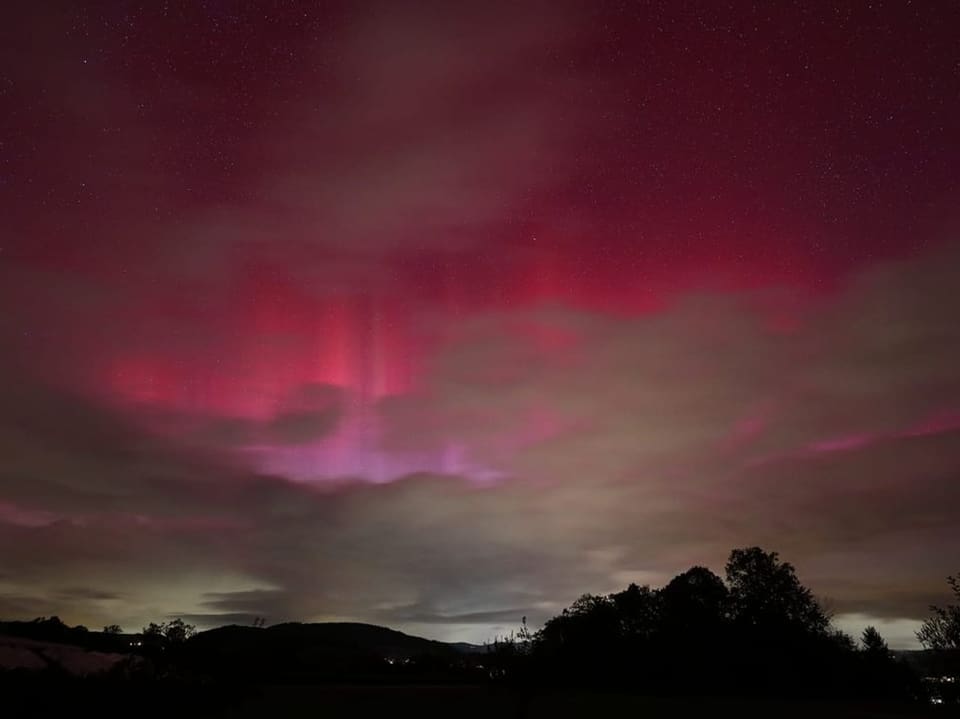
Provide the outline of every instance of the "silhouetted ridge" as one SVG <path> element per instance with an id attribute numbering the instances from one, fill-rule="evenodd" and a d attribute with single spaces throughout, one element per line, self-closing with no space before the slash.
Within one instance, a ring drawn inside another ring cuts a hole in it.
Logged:
<path id="1" fill-rule="evenodd" d="M 215 648 L 241 651 L 245 648 L 255 646 L 260 649 L 272 647 L 295 648 L 328 648 L 340 652 L 375 653 L 384 658 L 408 657 L 412 654 L 431 654 L 450 655 L 456 651 L 450 644 L 413 636 L 385 627 L 362 623 L 347 622 L 325 623 L 305 623 L 289 622 L 262 628 L 231 625 L 201 632 L 191 639 L 190 644 L 197 649 Z"/>
<path id="2" fill-rule="evenodd" d="M 355 681 L 376 681 L 390 677 L 442 670 L 446 671 L 463 656 L 462 651 L 445 643 L 413 636 L 392 629 L 368 624 L 345 623 L 285 623 L 263 628 L 227 626 L 199 633 L 187 642 L 183 649 L 185 661 L 196 671 L 208 673 L 212 676 L 280 681 L 334 681 L 348 679 Z"/>

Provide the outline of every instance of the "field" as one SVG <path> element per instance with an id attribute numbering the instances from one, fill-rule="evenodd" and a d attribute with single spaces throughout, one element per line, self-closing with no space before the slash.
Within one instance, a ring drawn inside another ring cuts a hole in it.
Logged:
<path id="1" fill-rule="evenodd" d="M 844 719 L 923 717 L 960 717 L 960 711 L 863 705 L 835 705 L 816 703 L 791 703 L 758 700 L 657 698 L 610 694 L 564 693 L 543 693 L 524 695 L 513 692 L 482 687 L 402 687 L 269 687 L 258 690 L 239 705 L 226 710 L 222 716 L 284 718 L 297 719 L 309 717 L 387 717 L 391 716 L 481 718 L 571 719 L 575 717 L 634 717 L 675 719 L 685 717 L 793 718 Z"/>
<path id="2" fill-rule="evenodd" d="M 734 717 L 741 719 L 902 719 L 913 717 L 960 719 L 960 707 L 924 706 L 901 707 L 882 704 L 850 704 L 757 699 L 657 697 L 610 693 L 545 691 L 527 692 L 492 686 L 438 685 L 251 685 L 215 686 L 177 685 L 149 682 L 120 682 L 49 677 L 43 681 L 25 674 L 20 682 L 7 673 L 0 689 L 3 700 L 3 715 L 23 719 L 72 716 L 159 718 L 258 719 L 311 719 L 376 717 L 382 719 L 393 717 L 488 719 L 561 719 L 585 717 L 635 717 L 668 719 Z"/>

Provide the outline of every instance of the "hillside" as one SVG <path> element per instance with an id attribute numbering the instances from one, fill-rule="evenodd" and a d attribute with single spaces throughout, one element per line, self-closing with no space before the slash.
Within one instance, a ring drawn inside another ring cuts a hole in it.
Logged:
<path id="1" fill-rule="evenodd" d="M 36 655 L 36 647 L 53 642 L 64 652 L 73 647 L 78 655 L 95 651 L 144 655 L 160 668 L 174 659 L 178 665 L 198 674 L 217 677 L 298 680 L 336 679 L 408 674 L 460 664 L 468 654 L 483 652 L 485 648 L 467 644 L 450 644 L 409 635 L 389 628 L 360 623 L 284 623 L 265 628 L 231 625 L 200 632 L 180 646 L 140 645 L 139 635 L 109 635 L 66 626 L 56 618 L 26 622 L 0 622 L 0 633 L 10 636 L 9 646 L 0 656 L 0 669 L 17 667 L 40 669 L 50 664 Z"/>
<path id="2" fill-rule="evenodd" d="M 311 624 L 287 623 L 264 628 L 227 626 L 200 633 L 187 642 L 182 651 L 185 662 L 196 670 L 210 675 L 291 681 L 326 679 L 374 679 L 386 674 L 393 676 L 413 672 L 421 673 L 436 668 L 447 668 L 460 662 L 464 655 L 462 649 L 445 643 L 412 636 L 387 628 L 358 623 L 329 623 Z"/>

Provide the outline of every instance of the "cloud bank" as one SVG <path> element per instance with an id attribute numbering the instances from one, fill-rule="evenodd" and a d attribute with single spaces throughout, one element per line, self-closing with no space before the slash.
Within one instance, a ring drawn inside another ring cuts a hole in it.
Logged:
<path id="1" fill-rule="evenodd" d="M 0 545 L 20 547 L 0 562 L 0 614 L 17 617 L 52 611 L 94 626 L 114 621 L 133 627 L 164 614 L 182 614 L 209 624 L 266 615 L 269 621 L 347 618 L 389 624 L 441 638 L 479 640 L 510 629 L 525 615 L 540 622 L 584 591 L 611 591 L 631 581 L 659 584 L 694 563 L 720 569 L 729 548 L 756 543 L 781 552 L 840 616 L 891 622 L 918 621 L 943 594 L 943 577 L 956 569 L 946 549 L 960 543 L 960 441 L 960 333 L 951 308 L 960 276 L 955 247 L 919 258 L 880 264 L 856 276 L 839 294 L 807 302 L 788 329 L 772 321 L 749 294 L 692 297 L 654 315 L 620 317 L 557 306 L 472 316 L 450 328 L 419 388 L 376 403 L 379 452 L 438 452 L 456 443 L 463 465 L 483 472 L 413 473 L 388 483 L 370 484 L 361 476 L 302 481 L 259 473 L 234 452 L 236 433 L 152 432 L 119 409 L 33 381 L 12 365 L 0 383 Z M 319 386 L 294 395 L 287 410 L 255 429 L 279 441 L 306 442 L 336 422 L 339 395 Z"/>

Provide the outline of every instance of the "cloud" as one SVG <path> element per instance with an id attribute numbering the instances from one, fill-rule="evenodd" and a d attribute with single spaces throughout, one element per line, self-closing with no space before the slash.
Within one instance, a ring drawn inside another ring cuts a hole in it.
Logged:
<path id="1" fill-rule="evenodd" d="M 621 550 L 612 568 L 627 576 L 630 569 L 675 569 L 696 555 L 718 567 L 730 546 L 757 542 L 780 549 L 806 572 L 816 590 L 832 596 L 842 587 L 843 606 L 895 616 L 920 618 L 948 568 L 933 547 L 953 546 L 958 537 L 954 480 L 960 470 L 960 453 L 956 449 L 960 333 L 949 309 L 960 266 L 954 247 L 920 259 L 888 263 L 860 276 L 840 295 L 810 306 L 796 331 L 771 331 L 751 299 L 726 296 L 694 298 L 654 316 L 619 318 L 558 310 L 482 317 L 459 329 L 458 338 L 434 363 L 424 392 L 383 403 L 391 447 L 439 445 L 455 440 L 479 461 L 486 461 L 507 476 L 541 483 L 535 527 L 558 523 L 569 540 L 579 536 L 585 548 Z M 563 353 L 537 347 L 536 336 L 510 330 L 520 324 L 558 329 L 576 340 Z M 872 566 L 899 577 L 880 585 L 866 570 Z M 861 583 L 847 584 L 851 565 L 865 572 Z M 844 566 L 825 569 L 843 546 Z"/>
<path id="2" fill-rule="evenodd" d="M 464 613 L 460 614 L 444 614 L 429 605 L 413 604 L 382 611 L 380 615 L 390 624 L 408 624 L 412 623 L 427 624 L 474 624 L 487 627 L 491 625 L 504 625 L 519 624 L 518 620 L 524 616 L 528 608 L 522 607 Z"/>
<path id="3" fill-rule="evenodd" d="M 153 424 L 174 431 L 192 441 L 215 448 L 238 448 L 262 445 L 300 445 L 318 441 L 334 433 L 345 414 L 346 392 L 341 388 L 320 383 L 309 383 L 295 388 L 279 405 L 272 415 L 263 419 L 258 419 L 230 416 L 195 416 L 181 412 L 153 412 Z M 151 409 L 145 408 L 147 415 L 151 414 Z M 173 425 L 180 426 L 176 431 Z"/>
<path id="4" fill-rule="evenodd" d="M 59 596 L 63 599 L 68 600 L 73 600 L 78 599 L 82 600 L 103 601 L 116 601 L 121 599 L 122 595 L 117 593 L 100 590 L 95 588 L 81 587 L 66 587 L 58 591 Z"/>
<path id="5" fill-rule="evenodd" d="M 960 366 L 960 334 L 946 299 L 959 279 L 954 249 L 919 260 L 889 264 L 855 280 L 842 294 L 813 305 L 793 332 L 773 331 L 754 302 L 727 296 L 691 298 L 653 316 L 617 317 L 558 308 L 474 317 L 447 333 L 447 344 L 416 391 L 380 403 L 385 451 L 440 447 L 455 440 L 474 464 L 496 470 L 494 479 L 421 472 L 384 485 L 346 478 L 312 485 L 259 474 L 222 451 L 222 445 L 151 433 L 113 408 L 32 383 L 11 369 L 0 386 L 0 445 L 7 459 L 0 471 L 0 544 L 22 548 L 2 558 L 0 594 L 14 615 L 57 604 L 66 586 L 87 588 L 71 600 L 72 622 L 136 624 L 177 612 L 210 622 L 256 616 L 280 619 L 350 619 L 394 623 L 438 636 L 479 640 L 510 629 L 519 615 L 541 622 L 584 591 L 612 591 L 632 580 L 660 584 L 693 563 L 720 570 L 730 547 L 761 543 L 797 565 L 801 578 L 843 614 L 918 621 L 943 593 L 943 577 L 955 570 L 943 549 L 960 541 L 956 479 L 960 466 L 955 414 L 960 398 L 953 367 Z M 330 387 L 307 386 L 256 430 L 300 442 L 299 414 L 316 414 L 304 426 L 319 432 L 340 400 Z M 543 338 L 565 336 L 561 349 Z"/>
<path id="6" fill-rule="evenodd" d="M 294 444 L 308 442 L 330 434 L 343 414 L 343 392 L 339 388 L 320 384 L 311 384 L 300 387 L 295 394 L 271 420 L 265 428 L 266 437 L 273 442 Z"/>
<path id="7" fill-rule="evenodd" d="M 257 103 L 245 105 L 233 90 L 205 84 L 203 77 L 219 63 L 199 61 L 190 43 L 164 48 L 172 62 L 195 71 L 151 74 L 152 80 L 133 84 L 70 28 L 78 21 L 68 12 L 19 12 L 24 37 L 37 37 L 54 50 L 40 63 L 18 69 L 16 91 L 41 85 L 62 100 L 48 136 L 78 139 L 32 149 L 32 166 L 45 182 L 80 197 L 74 208 L 61 208 L 56 220 L 30 218 L 5 248 L 8 259 L 58 275 L 64 267 L 36 259 L 36 237 L 96 276 L 98 266 L 112 269 L 89 284 L 127 285 L 143 297 L 177 287 L 199 293 L 216 303 L 217 293 L 241 283 L 252 265 L 274 267 L 305 290 L 324 296 L 397 287 L 397 255 L 408 259 L 430 249 L 447 253 L 484 247 L 492 225 L 570 181 L 574 170 L 566 156 L 587 130 L 587 112 L 570 98 L 590 80 L 571 63 L 589 44 L 574 2 L 509 5 L 510 22 L 503 22 L 504 5 L 398 7 L 378 2 L 338 19 L 294 17 L 303 27 L 287 39 L 296 58 L 296 92 L 277 84 L 269 66 L 283 61 L 270 50 L 271 61 L 260 68 L 254 59 L 244 76 Z M 109 241 L 92 243 L 80 257 L 56 239 L 76 216 Z M 214 143 L 208 133 L 212 105 L 232 108 L 238 119 Z M 160 140 L 170 147 L 170 165 L 159 166 L 152 151 Z M 240 31 L 247 53 L 263 53 L 262 40 Z M 170 124 L 168 112 L 194 118 L 196 125 Z M 165 24 L 167 19 L 147 9 L 139 22 Z M 48 98 L 26 94 L 22 101 L 46 105 Z M 115 37 L 103 37 L 102 45 L 117 51 Z M 224 185 L 223 193 L 206 194 L 210 184 Z M 16 56 L 30 51 L 23 47 L 9 50 Z M 197 17 L 197 29 L 210 19 Z"/>
<path id="8" fill-rule="evenodd" d="M 264 181 L 264 191 L 284 213 L 298 218 L 313 241 L 364 254 L 433 248 L 445 252 L 482 243 L 489 224 L 529 201 L 532 186 L 544 189 L 543 167 L 553 167 L 557 184 L 565 180 L 561 154 L 577 138 L 554 120 L 563 111 L 575 112 L 566 99 L 572 84 L 582 81 L 562 69 L 562 60 L 572 58 L 584 42 L 577 35 L 577 17 L 569 3 L 511 6 L 507 24 L 496 4 L 470 8 L 435 6 L 412 9 L 380 4 L 350 19 L 337 43 L 338 59 L 330 76 L 316 79 L 339 88 L 335 104 L 312 98 L 287 116 L 281 142 L 269 149 L 275 165 Z M 544 72 L 535 77 L 524 71 L 535 62 Z"/>

